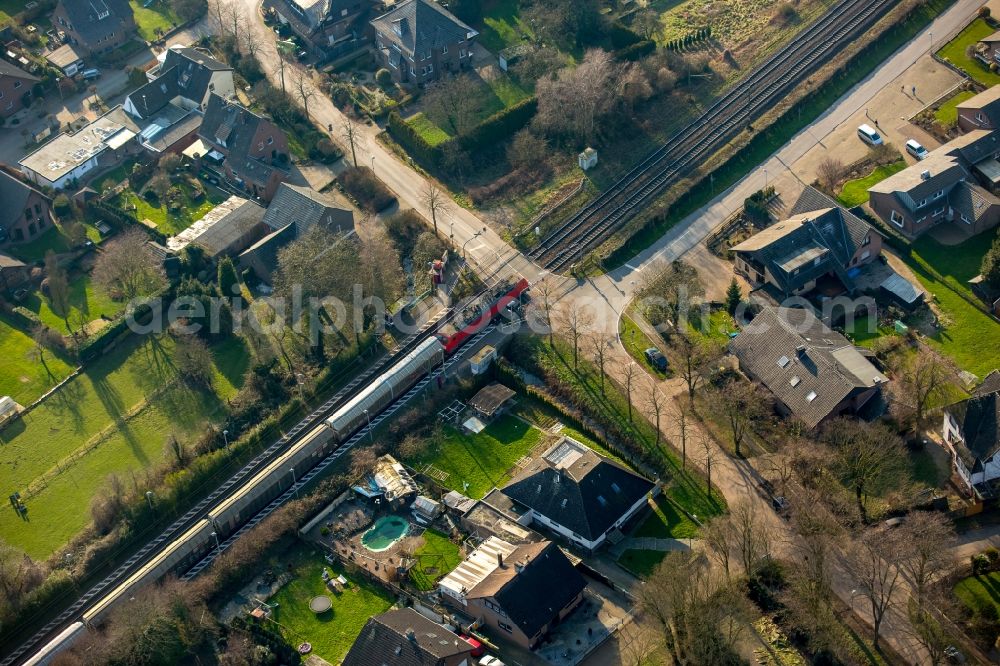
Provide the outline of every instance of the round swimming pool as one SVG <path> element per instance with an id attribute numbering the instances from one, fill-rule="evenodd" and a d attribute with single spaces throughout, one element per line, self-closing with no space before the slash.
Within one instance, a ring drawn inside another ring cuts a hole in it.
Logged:
<path id="1" fill-rule="evenodd" d="M 395 542 L 407 534 L 409 523 L 403 518 L 396 516 L 385 516 L 376 521 L 372 527 L 362 535 L 361 542 L 366 548 L 374 552 L 384 551 L 391 547 Z"/>

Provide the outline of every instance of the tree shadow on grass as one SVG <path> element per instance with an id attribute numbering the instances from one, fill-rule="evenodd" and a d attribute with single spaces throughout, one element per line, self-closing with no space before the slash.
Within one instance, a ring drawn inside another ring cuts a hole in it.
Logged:
<path id="1" fill-rule="evenodd" d="M 54 413 L 62 418 L 68 418 L 72 426 L 73 432 L 80 432 L 83 427 L 84 390 L 79 380 L 75 379 L 64 384 L 61 388 L 50 395 L 43 404 Z"/>

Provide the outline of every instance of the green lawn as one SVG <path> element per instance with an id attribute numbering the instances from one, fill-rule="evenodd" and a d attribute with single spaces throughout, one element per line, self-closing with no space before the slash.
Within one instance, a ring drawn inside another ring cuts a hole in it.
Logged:
<path id="1" fill-rule="evenodd" d="M 876 340 L 886 335 L 893 335 L 895 330 L 891 327 L 878 327 L 877 321 L 873 322 L 865 315 L 854 319 L 852 326 L 846 330 L 847 337 L 859 346 L 871 348 Z"/>
<path id="2" fill-rule="evenodd" d="M 908 456 L 908 461 L 910 465 L 911 479 L 932 488 L 941 487 L 948 478 L 950 470 L 942 467 L 927 447 L 917 451 L 911 451 Z"/>
<path id="3" fill-rule="evenodd" d="M 35 346 L 31 336 L 12 325 L 4 317 L 0 315 L 0 357 L 4 360 L 0 373 L 0 396 L 8 395 L 21 404 L 26 406 L 38 398 L 53 386 L 70 374 L 75 366 L 70 359 L 57 356 L 47 350 L 43 355 L 44 364 L 38 361 L 34 353 Z M 8 430 L 0 430 L 0 441 L 5 441 L 11 436 L 7 433 L 15 427 L 11 426 Z"/>
<path id="4" fill-rule="evenodd" d="M 967 72 L 972 78 L 986 86 L 990 86 L 1000 83 L 1000 74 L 993 73 L 979 61 L 968 57 L 966 53 L 967 47 L 975 44 L 981 39 L 997 31 L 981 18 L 976 18 L 954 39 L 937 52 L 939 56 Z"/>
<path id="5" fill-rule="evenodd" d="M 156 201 L 157 205 L 153 205 L 144 197 L 133 191 L 126 191 L 114 200 L 117 204 L 128 204 L 130 209 L 134 206 L 133 213 L 140 221 L 147 219 L 153 222 L 159 231 L 168 235 L 175 235 L 206 215 L 214 207 L 229 197 L 223 191 L 205 185 L 206 195 L 200 200 L 192 200 L 190 187 L 185 183 L 180 185 L 185 195 L 183 203 L 178 212 L 170 211 L 164 202 Z"/>
<path id="6" fill-rule="evenodd" d="M 935 119 L 943 126 L 948 127 L 954 126 L 957 122 L 958 116 L 957 105 L 966 100 L 976 95 L 974 91 L 961 91 L 941 104 L 934 114 Z"/>
<path id="7" fill-rule="evenodd" d="M 406 461 L 414 467 L 422 470 L 429 464 L 447 473 L 447 478 L 441 482 L 443 486 L 456 490 L 474 499 L 481 498 L 495 487 L 499 487 L 511 478 L 510 471 L 521 457 L 529 455 L 541 439 L 542 432 L 512 415 L 502 415 L 480 433 L 473 435 L 448 426 L 440 440 L 431 442 L 429 449 L 417 459 Z"/>
<path id="8" fill-rule="evenodd" d="M 981 608 L 992 606 L 1000 613 L 1000 572 L 992 572 L 982 576 L 972 576 L 961 580 L 954 586 L 954 593 L 961 603 L 974 611 Z"/>
<path id="9" fill-rule="evenodd" d="M 705 338 L 723 344 L 727 343 L 729 339 L 729 333 L 737 330 L 736 323 L 726 310 L 720 309 L 711 312 L 707 318 L 703 318 L 700 312 L 696 310 L 689 313 L 689 326 L 691 330 Z"/>
<path id="10" fill-rule="evenodd" d="M 303 548 L 295 554 L 288 553 L 282 567 L 292 564 L 293 579 L 279 590 L 267 603 L 277 606 L 272 617 L 279 626 L 282 634 L 293 646 L 308 641 L 312 646 L 312 652 L 332 664 L 340 663 L 370 617 L 386 612 L 393 604 L 391 595 L 382 588 L 360 577 L 353 577 L 336 566 L 328 565 L 319 554 Z M 339 594 L 328 590 L 321 577 L 324 567 L 333 575 L 343 574 L 349 581 L 347 588 Z M 332 600 L 332 609 L 320 615 L 314 614 L 309 608 L 309 602 L 314 596 L 327 595 Z"/>
<path id="11" fill-rule="evenodd" d="M 0 468 L 9 491 L 18 490 L 26 497 L 30 522 L 21 521 L 12 510 L 0 512 L 0 537 L 36 558 L 44 558 L 62 546 L 90 521 L 89 507 L 91 498 L 112 472 L 126 476 L 162 461 L 165 440 L 172 433 L 183 441 L 191 441 L 203 433 L 206 423 L 222 418 L 226 408 L 225 399 L 232 397 L 243 379 L 236 376 L 245 361 L 239 358 L 239 340 L 223 342 L 216 364 L 214 392 L 192 390 L 177 382 L 171 359 L 172 341 L 165 336 L 131 339 L 89 365 L 85 372 L 66 383 L 59 391 L 19 421 L 2 431 L 3 445 L 0 449 Z"/>
<path id="12" fill-rule="evenodd" d="M 436 146 L 447 141 L 450 137 L 448 133 L 433 123 L 424 113 L 420 112 L 410 117 L 406 121 L 429 145 Z"/>
<path id="13" fill-rule="evenodd" d="M 65 320 L 53 312 L 50 299 L 39 291 L 32 292 L 21 304 L 37 314 L 43 323 L 60 332 L 65 334 L 78 328 L 78 313 L 82 312 L 88 316 L 88 322 L 97 319 L 103 315 L 110 318 L 123 310 L 124 303 L 115 302 L 94 286 L 89 274 L 76 274 L 69 279 L 69 298 L 71 309 L 68 317 L 70 328 L 66 326 Z"/>
<path id="14" fill-rule="evenodd" d="M 618 560 L 619 564 L 640 578 L 649 578 L 668 553 L 663 551 L 653 551 L 645 550 L 629 549 L 624 551 Z"/>
<path id="15" fill-rule="evenodd" d="M 533 38 L 533 32 L 529 24 L 520 17 L 518 0 L 486 0 L 483 4 L 483 18 L 481 23 L 475 26 L 480 32 L 478 40 L 482 45 L 495 54 L 506 47 L 521 43 L 527 38 Z"/>
<path id="16" fill-rule="evenodd" d="M 444 533 L 428 529 L 423 534 L 424 544 L 414 552 L 414 556 L 417 561 L 416 565 L 410 570 L 410 576 L 413 582 L 419 590 L 426 591 L 433 590 L 436 581 L 451 571 L 462 562 L 459 546 L 451 541 Z"/>
<path id="17" fill-rule="evenodd" d="M 845 182 L 840 193 L 837 198 L 840 203 L 849 208 L 860 205 L 868 201 L 868 189 L 878 183 L 892 175 L 906 168 L 906 163 L 902 158 L 890 164 L 876 167 L 869 175 Z"/>
<path id="18" fill-rule="evenodd" d="M 630 536 L 637 537 L 664 538 L 689 538 L 697 535 L 698 526 L 692 521 L 670 501 L 662 495 L 656 498 L 652 512 L 638 527 Z"/>
<path id="19" fill-rule="evenodd" d="M 8 20 L 19 13 L 24 10 L 25 0 L 0 0 L 0 25 L 4 24 Z"/>
<path id="20" fill-rule="evenodd" d="M 71 245 L 69 238 L 64 232 L 61 224 L 56 224 L 32 241 L 27 243 L 8 246 L 5 251 L 27 263 L 42 262 L 49 249 L 58 254 L 70 251 Z M 100 242 L 100 235 L 93 226 L 86 224 L 84 226 L 88 239 L 95 242 Z"/>
<path id="21" fill-rule="evenodd" d="M 656 346 L 638 325 L 629 314 L 625 313 L 621 317 L 619 323 L 619 334 L 622 345 L 632 358 L 645 370 L 663 378 L 667 374 L 654 368 L 644 356 L 644 350 Z"/>
<path id="22" fill-rule="evenodd" d="M 962 368 L 982 377 L 997 366 L 997 351 L 1000 347 L 1000 325 L 977 306 L 980 302 L 970 291 L 967 281 L 978 274 L 982 258 L 996 236 L 996 230 L 991 230 L 972 238 L 957 246 L 943 246 L 926 234 L 913 243 L 911 254 L 906 259 L 924 288 L 933 295 L 944 317 L 942 329 L 929 338 L 931 344 L 951 358 Z"/>
<path id="23" fill-rule="evenodd" d="M 167 0 L 156 0 L 147 7 L 143 7 L 144 3 L 140 0 L 129 0 L 132 8 L 140 37 L 148 42 L 158 39 L 157 28 L 163 33 L 169 31 L 174 25 L 179 25 L 181 21 L 172 10 Z"/>

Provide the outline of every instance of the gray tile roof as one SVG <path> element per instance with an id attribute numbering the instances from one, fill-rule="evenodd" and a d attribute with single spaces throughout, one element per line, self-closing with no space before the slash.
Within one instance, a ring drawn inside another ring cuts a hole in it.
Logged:
<path id="1" fill-rule="evenodd" d="M 929 153 L 927 158 L 896 173 L 869 188 L 869 192 L 892 194 L 908 209 L 915 212 L 921 208 L 920 201 L 925 199 L 929 200 L 928 205 L 933 205 L 932 197 L 942 189 L 947 193 L 958 183 L 967 178 L 968 174 L 955 155 L 951 155 L 946 145 Z"/>
<path id="2" fill-rule="evenodd" d="M 558 614 L 584 590 L 587 584 L 585 580 L 555 543 L 548 541 L 518 545 L 505 561 L 503 566 L 495 569 L 467 593 L 468 598 L 494 598 L 510 619 L 530 639 L 538 634 L 544 627 L 558 618 Z"/>
<path id="3" fill-rule="evenodd" d="M 295 225 L 295 236 L 300 236 L 317 224 L 323 223 L 333 230 L 338 226 L 345 232 L 353 229 L 353 212 L 329 196 L 306 187 L 282 183 L 279 187 L 268 207 L 263 222 L 272 229 L 277 230 L 291 224 Z"/>
<path id="4" fill-rule="evenodd" d="M 168 49 L 158 78 L 141 86 L 128 95 L 130 99 L 142 118 L 150 118 L 176 97 L 182 97 L 200 106 L 208 93 L 212 77 L 215 72 L 232 70 L 230 67 L 195 49 L 190 48 Z"/>
<path id="5" fill-rule="evenodd" d="M 250 179 L 259 184 L 266 184 L 274 171 L 285 171 L 277 166 L 249 156 L 251 155 L 253 138 L 261 124 L 270 121 L 238 104 L 229 102 L 213 92 L 206 109 L 198 136 L 209 143 L 225 149 L 227 163 L 244 178 Z"/>
<path id="6" fill-rule="evenodd" d="M 75 32 L 89 45 L 94 45 L 97 41 L 106 37 L 113 33 L 134 28 L 134 18 L 132 9 L 127 0 L 61 0 L 60 4 L 63 8 L 72 25 Z"/>
<path id="7" fill-rule="evenodd" d="M 766 306 L 729 344 L 729 351 L 739 359 L 741 369 L 762 384 L 796 416 L 809 427 L 814 427 L 830 415 L 845 398 L 888 381 L 845 337 L 828 328 L 808 310 Z"/>
<path id="8" fill-rule="evenodd" d="M 960 425 L 965 446 L 973 456 L 977 463 L 987 460 L 1000 450 L 1000 390 L 975 395 L 967 400 L 952 406 L 949 410 Z"/>
<path id="9" fill-rule="evenodd" d="M 569 529 L 588 540 L 595 540 L 606 533 L 633 505 L 653 489 L 654 484 L 617 463 L 568 438 L 563 438 L 521 472 L 501 490 L 506 496 Z"/>
<path id="10" fill-rule="evenodd" d="M 972 97 L 957 104 L 957 110 L 983 111 L 990 119 L 1000 117 L 1000 86 L 995 85 Z"/>
<path id="11" fill-rule="evenodd" d="M 270 282 L 277 267 L 279 251 L 295 240 L 295 228 L 292 224 L 264 237 L 248 248 L 239 255 L 240 265 L 252 269 L 258 277 L 266 282 Z"/>
<path id="12" fill-rule="evenodd" d="M 43 193 L 8 173 L 0 167 L 0 201 L 2 205 L 0 209 L 0 226 L 8 230 L 23 216 L 26 204 L 33 191 L 48 199 Z"/>
<path id="13" fill-rule="evenodd" d="M 432 0 L 405 0 L 388 12 L 372 20 L 371 24 L 387 43 L 396 44 L 402 52 L 408 55 L 422 54 L 429 50 L 436 49 L 472 38 L 478 33 Z"/>
<path id="14" fill-rule="evenodd" d="M 35 82 L 40 81 L 39 78 L 27 72 L 4 60 L 0 59 L 0 77 L 9 77 L 22 79 Z"/>
<path id="15" fill-rule="evenodd" d="M 973 395 L 983 395 L 994 392 L 1000 391 L 1000 370 L 996 369 L 990 371 L 982 381 L 973 391 Z"/>
<path id="16" fill-rule="evenodd" d="M 949 142 L 942 147 L 949 154 L 960 157 L 967 167 L 978 163 L 983 160 L 996 157 L 1000 152 L 1000 131 L 978 129 L 971 131 Z"/>
<path id="17" fill-rule="evenodd" d="M 989 211 L 994 206 L 1000 206 L 1000 199 L 976 184 L 963 181 L 955 186 L 949 194 L 949 202 L 956 212 L 964 216 L 964 218 L 974 223 L 980 221 Z"/>
<path id="18" fill-rule="evenodd" d="M 342 666 L 433 666 L 443 663 L 445 659 L 466 655 L 471 660 L 471 645 L 443 626 L 432 621 L 411 608 L 403 608 L 370 618 L 341 662 Z"/>

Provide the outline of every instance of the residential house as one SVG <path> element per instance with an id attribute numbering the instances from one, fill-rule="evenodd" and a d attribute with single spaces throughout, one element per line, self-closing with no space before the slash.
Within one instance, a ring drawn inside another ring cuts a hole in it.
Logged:
<path id="1" fill-rule="evenodd" d="M 587 583 L 560 548 L 550 541 L 527 543 L 515 546 L 495 537 L 489 537 L 461 564 L 437 584 L 442 600 L 459 609 L 461 613 L 478 621 L 480 630 L 492 632 L 524 648 L 534 648 L 560 622 L 581 603 Z"/>
<path id="2" fill-rule="evenodd" d="M 123 105 L 124 109 L 141 126 L 140 143 L 152 153 L 181 152 L 194 142 L 211 95 L 216 94 L 226 99 L 232 99 L 235 95 L 233 72 L 231 67 L 194 48 L 174 46 L 161 53 L 161 62 L 151 80 L 128 95 Z"/>
<path id="3" fill-rule="evenodd" d="M 977 44 L 977 53 L 987 60 L 987 64 L 995 62 L 1000 64 L 1000 31 L 997 31 L 979 40 Z"/>
<path id="4" fill-rule="evenodd" d="M 389 611 L 370 618 L 364 626 L 345 657 L 341 662 L 341 666 L 472 666 L 475 662 L 471 655 L 473 646 L 448 629 L 426 617 L 412 608 L 408 607 Z"/>
<path id="5" fill-rule="evenodd" d="M 65 33 L 69 42 L 77 46 L 88 54 L 103 53 L 113 50 L 131 39 L 135 33 L 136 27 L 133 12 L 128 0 L 60 0 L 52 14 L 52 23 L 55 28 Z"/>
<path id="6" fill-rule="evenodd" d="M 361 46 L 361 38 L 367 26 L 367 19 L 376 3 L 372 0 L 264 0 L 264 10 L 272 12 L 282 24 L 287 25 L 302 41 L 309 50 L 326 59 L 339 57 Z"/>
<path id="7" fill-rule="evenodd" d="M 80 53 L 74 45 L 68 43 L 62 45 L 46 55 L 46 59 L 66 76 L 70 77 L 74 76 L 84 68 L 84 55 Z"/>
<path id="8" fill-rule="evenodd" d="M 883 236 L 866 223 L 813 188 L 808 187 L 788 219 L 775 223 L 732 248 L 735 271 L 747 278 L 754 287 L 764 287 L 778 300 L 809 292 L 824 282 L 834 282 L 851 294 L 855 289 L 853 275 L 856 269 L 873 261 L 881 254 Z M 809 210 L 797 212 L 804 207 Z"/>
<path id="9" fill-rule="evenodd" d="M 51 209 L 51 199 L 39 190 L 0 167 L 0 202 L 4 203 L 0 209 L 0 246 L 30 242 L 52 226 L 54 219 Z"/>
<path id="10" fill-rule="evenodd" d="M 910 238 L 918 237 L 936 224 L 951 223 L 962 233 L 971 236 L 996 226 L 1000 219 L 1000 200 L 976 181 L 972 172 L 980 173 L 982 178 L 1000 183 L 1000 164 L 996 161 L 1000 152 L 1000 143 L 992 131 L 976 130 L 930 152 L 925 159 L 885 179 L 869 188 L 869 204 L 873 212 L 884 221 Z"/>
<path id="11" fill-rule="evenodd" d="M 520 507 L 536 523 L 590 551 L 597 550 L 606 540 L 619 538 L 621 525 L 647 506 L 648 498 L 659 490 L 655 484 L 614 461 L 598 454 L 588 447 L 568 437 L 563 438 L 521 471 L 502 489 L 502 493 Z"/>
<path id="12" fill-rule="evenodd" d="M 6 118 L 29 106 L 32 100 L 32 88 L 40 79 L 4 60 L 0 60 L 0 117 Z"/>
<path id="13" fill-rule="evenodd" d="M 950 450 L 954 469 L 971 493 L 980 497 L 992 496 L 995 491 L 995 480 L 1000 477 L 1000 372 L 994 370 L 986 378 L 981 385 L 974 390 L 972 397 L 944 409 L 942 429 L 943 440 Z"/>
<path id="14" fill-rule="evenodd" d="M 281 183 L 269 205 L 263 221 L 267 235 L 240 254 L 240 263 L 243 268 L 249 268 L 263 281 L 270 282 L 277 262 L 278 251 L 316 225 L 322 225 L 339 236 L 354 232 L 353 212 L 348 204 L 339 201 L 331 194 L 320 193 L 305 187 Z"/>
<path id="15" fill-rule="evenodd" d="M 202 159 L 215 164 L 230 183 L 254 197 L 270 202 L 280 184 L 289 178 L 288 142 L 285 133 L 269 119 L 258 115 L 238 104 L 230 102 L 213 92 L 205 110 L 198 136 L 211 149 Z"/>
<path id="16" fill-rule="evenodd" d="M 810 310 L 767 306 L 729 342 L 729 351 L 738 359 L 740 370 L 752 380 L 761 383 L 774 396 L 778 412 L 785 416 L 793 416 L 812 429 L 830 419 L 844 413 L 857 413 L 879 394 L 882 387 L 888 380 L 868 359 L 842 335 L 829 329 Z"/>
<path id="17" fill-rule="evenodd" d="M 395 81 L 421 85 L 434 80 L 444 72 L 454 72 L 472 67 L 472 46 L 477 32 L 432 0 L 404 0 L 388 12 L 371 21 L 376 33 L 376 47 L 382 65 L 389 69 Z"/>
<path id="18" fill-rule="evenodd" d="M 202 249 L 206 258 L 213 259 L 221 255 L 237 255 L 264 236 L 266 227 L 263 223 L 265 209 L 256 203 L 237 196 L 232 197 L 213 208 L 202 218 L 175 236 L 167 239 L 167 246 L 172 252 L 177 253 L 192 244 Z"/>
<path id="19" fill-rule="evenodd" d="M 0 291 L 6 291 L 15 289 L 28 281 L 30 277 L 30 267 L 22 261 L 1 251 L 0 254 Z"/>
<path id="20" fill-rule="evenodd" d="M 997 129 L 1000 125 L 1000 86 L 993 86 L 968 99 L 958 103 L 957 108 L 959 128 L 964 132 L 979 129 Z M 994 48 L 1000 48 L 1000 40 L 994 44 Z"/>
<path id="21" fill-rule="evenodd" d="M 117 165 L 127 157 L 142 151 L 137 139 L 140 129 L 120 105 L 76 132 L 61 134 L 23 158 L 19 163 L 22 173 L 35 184 L 56 189 L 66 189 L 76 185 L 83 179 L 105 169 Z"/>

